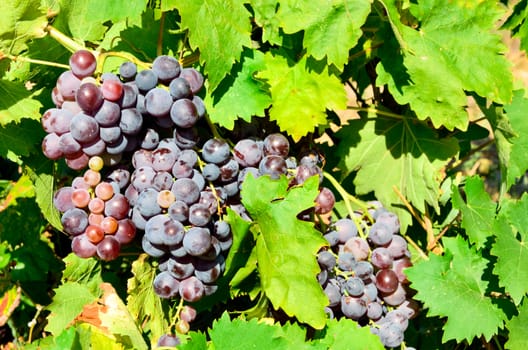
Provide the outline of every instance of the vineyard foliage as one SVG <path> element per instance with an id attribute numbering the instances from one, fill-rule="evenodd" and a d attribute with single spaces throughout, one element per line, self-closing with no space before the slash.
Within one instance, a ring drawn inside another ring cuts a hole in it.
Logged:
<path id="1" fill-rule="evenodd" d="M 528 97 L 524 83 L 513 74 L 504 37 L 513 37 L 524 51 L 528 49 L 528 1 L 515 2 L 440 0 L 393 1 L 387 0 L 192 0 L 126 1 L 4 0 L 1 5 L 0 45 L 0 326 L 13 336 L 1 340 L 27 349 L 50 348 L 145 349 L 154 347 L 158 338 L 172 329 L 178 304 L 160 299 L 151 289 L 157 264 L 141 252 L 141 242 L 124 249 L 122 257 L 112 262 L 79 258 L 72 254 L 69 239 L 61 230 L 60 213 L 53 207 L 53 192 L 78 174 L 59 161 L 48 160 L 42 153 L 41 143 L 45 134 L 40 121 L 43 111 L 53 106 L 50 93 L 73 52 L 85 47 L 98 55 L 97 72 L 115 72 L 124 60 L 149 63 L 161 53 L 177 57 L 184 67 L 196 67 L 207 79 L 201 95 L 207 108 L 209 127 L 232 142 L 246 130 L 273 127 L 289 137 L 296 152 L 316 146 L 324 157 L 325 184 L 335 191 L 337 203 L 331 218 L 320 219 L 327 222 L 364 209 L 367 201 L 377 200 L 399 217 L 402 235 L 408 240 L 414 265 L 405 270 L 419 311 L 405 334 L 405 346 L 420 348 L 478 348 L 491 345 L 506 349 L 528 349 L 528 215 L 528 196 L 521 190 L 528 167 Z M 302 186 L 290 188 L 286 179 L 248 178 L 241 190 L 242 201 L 253 220 L 250 224 L 232 210 L 226 215 L 235 235 L 218 292 L 196 304 L 200 316 L 187 335 L 181 335 L 183 349 L 309 349 L 384 349 L 377 337 L 351 320 L 328 320 L 323 308 L 329 303 L 315 277 L 319 270 L 315 255 L 326 243 L 319 230 L 324 224 L 298 220 L 297 214 L 313 206 L 318 181 L 308 181 Z M 492 154 L 491 170 L 479 172 L 485 154 Z"/>

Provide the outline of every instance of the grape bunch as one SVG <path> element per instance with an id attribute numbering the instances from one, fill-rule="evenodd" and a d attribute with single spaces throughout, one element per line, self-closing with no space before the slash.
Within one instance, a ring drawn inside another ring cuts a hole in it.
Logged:
<path id="1" fill-rule="evenodd" d="M 339 219 L 330 224 L 324 236 L 329 244 L 329 248 L 319 251 L 317 258 L 321 271 L 318 275 L 318 280 L 329 300 L 329 305 L 325 310 L 331 318 L 345 317 L 356 321 L 361 325 L 368 325 L 373 333 L 378 335 L 382 343 L 388 347 L 398 347 L 403 341 L 405 331 L 408 325 L 408 320 L 414 316 L 413 303 L 407 299 L 406 286 L 408 282 L 403 268 L 411 266 L 410 255 L 406 241 L 399 233 L 400 227 L 398 218 L 395 214 L 378 205 L 366 218 L 362 214 L 356 213 L 356 217 Z"/>
<path id="2" fill-rule="evenodd" d="M 248 215 L 240 200 L 240 189 L 247 174 L 252 172 L 253 176 L 269 176 L 276 179 L 282 175 L 287 176 L 292 184 L 302 184 L 309 176 L 318 175 L 322 180 L 322 171 L 311 157 L 305 156 L 298 165 L 296 160 L 288 156 L 290 145 L 286 137 L 278 133 L 270 134 L 264 140 L 242 139 L 232 147 L 224 139 L 210 138 L 200 144 L 197 152 L 197 143 L 181 143 L 177 137 L 159 139 L 153 132 L 153 139 L 158 141 L 136 151 L 132 156 L 133 174 L 125 193 L 131 205 L 131 219 L 137 228 L 144 231 L 142 246 L 145 253 L 160 260 L 159 273 L 154 280 L 154 288 L 157 294 L 164 298 L 180 297 L 191 303 L 215 292 L 217 288 L 216 282 L 225 270 L 225 259 L 233 242 L 230 226 L 224 219 L 227 206 L 249 220 Z M 320 196 L 322 204 L 314 204 L 314 212 L 328 213 L 336 200 L 328 189 L 321 187 Z"/>
<path id="3" fill-rule="evenodd" d="M 106 72 L 96 79 L 94 75 L 97 64 L 95 56 L 88 50 L 79 50 L 70 57 L 69 63 L 70 69 L 60 75 L 51 95 L 55 106 L 45 111 L 41 118 L 42 126 L 47 133 L 42 142 L 42 149 L 45 156 L 54 160 L 64 158 L 68 167 L 75 170 L 85 169 L 91 156 L 102 156 L 107 165 L 114 165 L 120 162 L 123 153 L 136 151 L 148 137 L 146 124 L 153 123 L 161 128 L 174 127 L 184 140 L 191 134 L 195 123 L 205 114 L 205 108 L 200 96 L 195 95 L 203 86 L 203 76 L 193 68 L 182 68 L 176 59 L 167 55 L 158 56 L 153 62 L 150 68 L 139 70 L 136 64 L 130 61 L 122 63 L 117 74 Z"/>
<path id="4" fill-rule="evenodd" d="M 120 169 L 116 169 L 109 175 L 107 180 L 103 181 L 100 171 L 104 162 L 101 157 L 92 157 L 89 162 L 89 167 L 82 176 L 78 176 L 73 179 L 71 186 L 65 186 L 56 191 L 53 198 L 54 205 L 61 213 L 61 221 L 64 231 L 72 237 L 72 251 L 80 257 L 85 258 L 96 256 L 103 260 L 113 260 L 119 256 L 121 245 L 130 243 L 136 235 L 136 228 L 132 221 L 128 218 L 129 208 L 128 200 L 121 192 L 123 184 L 127 182 L 130 175 L 128 171 Z"/>

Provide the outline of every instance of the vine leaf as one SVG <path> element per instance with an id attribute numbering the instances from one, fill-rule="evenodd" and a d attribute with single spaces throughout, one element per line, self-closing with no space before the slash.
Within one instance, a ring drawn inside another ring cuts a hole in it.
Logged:
<path id="1" fill-rule="evenodd" d="M 41 1 L 37 0 L 4 0 L 2 3 L 2 20 L 0 23 L 0 52 L 8 53 L 17 55 L 27 48 L 27 43 L 32 39 L 45 36 L 44 28 L 48 23 L 45 10 L 41 5 Z M 2 94 L 3 98 L 6 95 Z"/>
<path id="2" fill-rule="evenodd" d="M 87 286 L 93 295 L 99 296 L 101 292 L 100 285 L 103 281 L 102 277 L 101 264 L 96 258 L 79 258 L 75 253 L 71 253 L 64 258 L 65 268 L 63 272 L 62 281 L 65 282 L 75 282 Z"/>
<path id="3" fill-rule="evenodd" d="M 366 194 L 373 191 L 376 198 L 396 213 L 400 219 L 403 232 L 411 223 L 412 219 L 408 211 L 403 209 L 401 200 L 392 189 L 394 185 L 420 212 L 424 212 L 426 203 L 439 210 L 438 200 L 440 193 L 441 170 L 449 159 L 458 153 L 458 141 L 453 138 L 440 138 L 432 129 L 421 124 L 410 118 L 392 119 L 377 116 L 367 121 L 363 120 L 354 120 L 347 126 L 343 127 L 337 135 L 339 141 L 336 154 L 342 159 L 338 167 L 344 172 L 343 179 L 353 171 L 357 171 L 354 181 L 357 194 Z"/>
<path id="4" fill-rule="evenodd" d="M 0 126 L 5 126 L 10 123 L 14 122 L 18 123 L 23 119 L 29 119 L 40 120 L 41 115 L 40 113 L 41 103 L 35 98 L 42 90 L 34 91 L 30 91 L 26 89 L 22 83 L 9 81 L 4 79 L 0 80 L 0 95 L 3 97 L 0 100 Z M 21 136 L 19 133 L 17 136 Z"/>
<path id="5" fill-rule="evenodd" d="M 284 176 L 277 180 L 272 180 L 267 176 L 262 176 L 256 179 L 249 174 L 243 184 L 241 192 L 242 202 L 254 220 L 254 230 L 257 234 L 256 241 L 256 247 L 258 266 L 262 288 L 266 295 L 271 301 L 274 307 L 283 309 L 288 315 L 297 317 L 299 321 L 309 324 L 317 329 L 324 328 L 326 318 L 324 307 L 328 304 L 328 300 L 316 279 L 316 275 L 320 270 L 316 260 L 316 255 L 320 248 L 327 244 L 320 233 L 314 228 L 313 223 L 299 220 L 296 216 L 301 212 L 312 207 L 318 192 L 318 180 L 315 176 L 311 178 L 302 186 L 288 189 L 288 180 Z"/>
<path id="6" fill-rule="evenodd" d="M 528 168 L 528 152 L 525 151 L 528 149 L 528 126 L 526 122 L 526 110 L 528 110 L 528 99 L 524 97 L 525 90 L 518 90 L 514 92 L 514 96 L 511 104 L 504 106 L 508 118 L 512 128 L 515 130 L 517 135 L 508 139 L 510 144 L 506 151 L 509 153 L 508 161 L 505 165 L 506 177 L 506 184 L 508 188 L 520 177 L 523 176 Z"/>
<path id="7" fill-rule="evenodd" d="M 55 335 L 60 334 L 64 328 L 71 324 L 74 320 L 82 311 L 84 306 L 97 300 L 97 296 L 91 292 L 88 286 L 72 282 L 66 282 L 55 289 L 55 294 L 51 303 L 46 308 L 51 312 L 48 318 L 48 323 L 45 328 L 45 330 Z"/>
<path id="8" fill-rule="evenodd" d="M 111 284 L 104 282 L 100 286 L 103 291 L 103 295 L 97 300 L 89 304 L 84 306 L 82 313 L 76 317 L 76 321 L 78 322 L 91 324 L 101 331 L 106 335 L 115 337 L 118 342 L 126 346 L 126 348 L 132 348 L 140 350 L 144 350 L 148 349 L 147 345 L 143 339 L 137 323 L 135 322 L 136 318 L 131 315 Z"/>
<path id="9" fill-rule="evenodd" d="M 268 42 L 273 45 L 282 45 L 282 37 L 280 34 L 280 27 L 281 23 L 280 19 L 277 15 L 277 6 L 278 0 L 250 0 L 249 2 L 254 13 L 254 22 L 262 28 L 262 42 Z"/>
<path id="10" fill-rule="evenodd" d="M 232 131 L 236 119 L 240 118 L 248 122 L 251 121 L 252 116 L 264 116 L 264 111 L 271 103 L 271 98 L 267 89 L 264 83 L 256 77 L 256 72 L 266 69 L 265 68 L 264 54 L 258 51 L 254 51 L 246 50 L 242 58 L 241 65 L 239 71 L 233 72 L 224 79 L 212 95 L 206 95 L 205 101 L 211 121 Z"/>
<path id="11" fill-rule="evenodd" d="M 493 222 L 496 212 L 496 203 L 492 201 L 485 189 L 483 180 L 477 176 L 466 178 L 465 191 L 467 199 L 465 203 L 455 185 L 452 189 L 452 200 L 453 206 L 461 211 L 462 215 L 462 227 L 465 229 L 471 243 L 475 244 L 477 249 L 484 247 L 486 240 L 494 234 Z"/>
<path id="12" fill-rule="evenodd" d="M 315 129 L 318 125 L 326 125 L 326 109 L 335 110 L 346 109 L 346 96 L 344 88 L 337 77 L 328 73 L 326 68 L 318 73 L 310 68 L 310 64 L 305 57 L 295 64 L 280 56 L 266 53 L 266 70 L 259 73 L 258 77 L 266 80 L 271 93 L 272 103 L 270 110 L 270 119 L 276 121 L 281 129 L 291 135 L 294 140 L 298 140 Z"/>
<path id="13" fill-rule="evenodd" d="M 491 298 L 485 295 L 487 284 L 482 278 L 486 266 L 489 262 L 478 254 L 474 248 L 469 248 L 467 243 L 461 236 L 442 239 L 446 252 L 442 257 L 430 253 L 429 260 L 419 262 L 414 266 L 406 269 L 406 273 L 411 283 L 411 287 L 418 291 L 414 298 L 423 302 L 425 307 L 429 308 L 428 316 L 436 316 L 447 317 L 442 338 L 443 342 L 453 339 L 459 342 L 465 339 L 470 342 L 475 337 L 483 336 L 488 340 L 495 334 L 506 318 L 503 312 L 493 303 Z M 453 307 L 453 303 L 457 303 L 457 307 Z M 476 318 L 480 322 L 473 322 Z"/>
<path id="14" fill-rule="evenodd" d="M 54 161 L 47 159 L 42 154 L 36 156 L 25 158 L 26 170 L 32 181 L 35 189 L 36 201 L 42 213 L 48 222 L 54 227 L 60 230 L 62 229 L 61 216 L 59 211 L 55 207 L 53 203 L 53 198 L 55 186 L 54 167 Z"/>
<path id="15" fill-rule="evenodd" d="M 133 18 L 141 15 L 145 8 L 147 0 L 136 1 L 118 0 L 114 1 L 94 0 L 72 0 L 70 1 L 60 1 L 60 7 L 61 11 L 54 24 L 56 27 L 67 27 L 74 38 L 84 41 L 100 41 L 103 37 L 108 27 L 102 24 L 108 21 L 118 22 L 127 18 Z"/>
<path id="16" fill-rule="evenodd" d="M 508 340 L 505 344 L 505 349 L 524 349 L 528 348 L 528 329 L 526 326 L 528 323 L 528 301 L 525 299 L 522 305 L 518 309 L 518 315 L 514 316 L 510 320 L 506 322 L 506 327 L 509 331 Z"/>
<path id="17" fill-rule="evenodd" d="M 228 314 L 224 313 L 221 318 L 215 321 L 212 328 L 209 333 L 210 337 L 215 349 L 263 349 L 297 349 L 308 348 L 304 342 L 306 334 L 293 332 L 284 333 L 283 329 L 277 324 L 272 324 L 260 323 L 254 318 L 247 321 L 238 318 L 231 320 Z M 240 337 L 240 334 L 249 334 L 252 336 Z"/>
<path id="18" fill-rule="evenodd" d="M 504 24 L 502 29 L 508 29 L 512 31 L 513 37 L 520 39 L 520 46 L 524 51 L 528 51 L 528 23 L 527 19 L 528 15 L 528 0 L 521 0 L 515 4 L 514 8 L 511 14 Z"/>
<path id="19" fill-rule="evenodd" d="M 499 278 L 499 283 L 510 295 L 517 306 L 528 292 L 528 285 L 525 284 L 528 279 L 528 249 L 526 242 L 528 241 L 526 212 L 528 212 L 528 195 L 524 194 L 520 201 L 509 201 L 504 204 L 498 217 L 494 222 L 493 228 L 496 237 L 490 253 L 498 258 L 493 271 Z M 520 235 L 520 242 L 515 236 Z"/>
<path id="20" fill-rule="evenodd" d="M 304 2 L 290 0 L 282 2 L 276 14 L 276 19 L 281 25 L 285 33 L 290 34 L 304 30 L 303 44 L 308 54 L 319 60 L 327 58 L 328 65 L 333 64 L 341 71 L 349 59 L 349 48 L 354 47 L 363 33 L 361 28 L 371 10 L 371 0 L 335 0 L 331 1 L 323 0 Z"/>
<path id="21" fill-rule="evenodd" d="M 127 307 L 133 318 L 137 320 L 137 324 L 141 324 L 144 332 L 148 332 L 153 342 L 157 341 L 161 335 L 165 334 L 169 324 L 166 317 L 166 311 L 163 302 L 155 293 L 152 286 L 155 277 L 157 273 L 157 269 L 148 262 L 148 256 L 142 253 L 137 260 L 132 263 L 132 277 L 128 280 L 127 293 Z"/>
<path id="22" fill-rule="evenodd" d="M 423 120 L 430 118 L 435 127 L 445 126 L 449 131 L 455 128 L 466 130 L 470 118 L 465 109 L 467 102 L 465 91 L 472 91 L 495 102 L 508 103 L 512 97 L 512 76 L 509 62 L 503 55 L 506 49 L 500 35 L 496 30 L 496 23 L 504 14 L 504 10 L 495 2 L 470 1 L 466 2 L 455 2 L 444 0 L 424 0 L 411 5 L 409 10 L 418 22 L 415 29 L 400 23 L 400 13 L 395 2 L 383 1 L 394 33 L 403 52 L 403 65 L 409 79 L 402 79 L 381 74 L 380 84 L 388 84 L 389 89 L 397 101 L 402 105 L 409 104 L 418 117 Z M 394 71 L 394 54 L 401 55 L 395 51 L 383 55 L 379 73 Z"/>
<path id="23" fill-rule="evenodd" d="M 318 343 L 325 345 L 324 349 L 341 350 L 346 350 L 350 349 L 350 344 L 354 344 L 354 349 L 361 350 L 384 350 L 385 348 L 381 342 L 379 337 L 371 333 L 369 326 L 360 328 L 356 322 L 346 318 L 341 318 L 340 320 L 334 319 L 329 320 L 325 329 L 321 331 L 319 335 L 316 335 L 316 338 L 321 338 Z"/>
<path id="24" fill-rule="evenodd" d="M 189 42 L 193 50 L 200 49 L 200 63 L 205 66 L 208 77 L 209 88 L 214 91 L 218 85 L 234 64 L 239 59 L 244 47 L 251 47 L 250 31 L 251 33 L 250 15 L 244 6 L 242 2 L 234 0 L 206 0 L 202 1 L 181 1 L 175 4 L 181 16 L 181 26 L 189 29 Z M 204 30 L 204 23 L 207 23 L 207 30 Z"/>

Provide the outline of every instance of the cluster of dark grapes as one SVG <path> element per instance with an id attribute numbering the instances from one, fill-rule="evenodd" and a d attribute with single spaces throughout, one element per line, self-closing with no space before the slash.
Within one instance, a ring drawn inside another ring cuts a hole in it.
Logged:
<path id="1" fill-rule="evenodd" d="M 196 124 L 206 113 L 203 102 L 197 94 L 203 86 L 204 77 L 194 68 L 182 68 L 177 60 L 169 56 L 158 56 L 149 68 L 139 69 L 135 63 L 128 61 L 120 65 L 118 74 L 107 73 L 95 78 L 96 59 L 90 51 L 82 50 L 70 56 L 70 69 L 60 76 L 52 94 L 55 107 L 47 110 L 42 117 L 42 125 L 47 134 L 42 143 L 43 154 L 54 160 L 63 158 L 71 169 L 85 172 L 73 179 L 72 184 L 56 191 L 52 202 L 60 212 L 64 231 L 72 237 L 72 252 L 83 258 L 95 256 L 108 261 L 118 257 L 122 247 L 140 235 L 143 252 L 158 260 L 159 271 L 153 282 L 154 293 L 165 299 L 181 298 L 189 304 L 217 291 L 217 281 L 224 272 L 226 258 L 233 241 L 231 227 L 225 219 L 226 209 L 230 208 L 247 220 L 252 220 L 241 203 L 240 189 L 248 173 L 254 177 L 265 176 L 275 179 L 286 176 L 290 186 L 301 185 L 310 177 L 317 176 L 319 180 L 319 192 L 312 208 L 300 215 L 301 219 L 311 220 L 314 214 L 329 214 L 336 203 L 333 192 L 322 185 L 323 175 L 319 154 L 310 152 L 298 158 L 290 156 L 290 143 L 284 135 L 273 132 L 262 139 L 244 138 L 231 147 L 223 138 L 208 138 L 201 143 Z M 366 217 L 344 218 L 330 224 L 325 236 L 331 246 L 317 254 L 321 270 L 318 279 L 330 301 L 327 311 L 331 317 L 348 317 L 372 328 L 386 346 L 392 347 L 400 345 L 409 319 L 413 314 L 406 297 L 404 268 L 410 266 L 409 254 L 405 240 L 399 234 L 399 222 L 395 215 L 379 207 Z M 176 328 L 179 333 L 186 333 L 196 316 L 196 310 L 188 304 L 180 308 Z M 174 344 L 178 337 L 167 335 L 158 340 L 163 344 Z M 106 165 L 107 173 L 103 176 L 102 170 Z"/>
<path id="2" fill-rule="evenodd" d="M 65 186 L 55 192 L 53 200 L 54 206 L 62 213 L 61 220 L 64 231 L 72 236 L 72 251 L 77 255 L 83 258 L 96 256 L 105 261 L 116 259 L 120 252 L 121 245 L 130 243 L 136 235 L 136 227 L 128 217 L 129 211 L 129 202 L 121 192 L 130 175 L 127 170 L 115 169 L 104 182 L 100 171 L 103 165 L 103 160 L 99 157 L 92 157 L 89 162 L 89 167 L 82 176 L 78 176 L 73 179 L 71 186 Z"/>
<path id="3" fill-rule="evenodd" d="M 204 115 L 205 109 L 202 99 L 194 94 L 203 86 L 203 76 L 193 68 L 182 68 L 176 59 L 165 55 L 156 57 L 151 68 L 139 70 L 136 64 L 130 61 L 124 62 L 119 69 L 119 74 L 105 73 L 97 79 L 93 76 L 97 65 L 95 56 L 88 50 L 79 50 L 72 55 L 69 61 L 70 70 L 63 72 L 58 79 L 52 94 L 55 107 L 46 110 L 41 119 L 44 130 L 48 133 L 43 140 L 42 145 L 43 153 L 49 158 L 55 160 L 64 158 L 68 166 L 75 170 L 85 169 L 91 156 L 102 156 L 107 165 L 114 165 L 120 162 L 123 152 L 131 152 L 140 147 L 145 140 L 145 117 L 163 128 L 174 127 L 185 139 L 198 119 Z"/>
<path id="4" fill-rule="evenodd" d="M 345 317 L 356 321 L 361 325 L 369 326 L 372 332 L 378 335 L 382 343 L 388 347 L 397 347 L 402 343 L 409 319 L 413 317 L 415 311 L 412 303 L 407 297 L 406 286 L 408 282 L 403 270 L 411 265 L 410 256 L 405 239 L 399 233 L 400 227 L 397 215 L 378 205 L 367 217 L 358 213 L 355 218 L 342 218 L 332 223 L 324 235 L 330 247 L 319 252 L 317 257 L 321 270 L 318 279 L 330 302 L 325 312 L 332 318 Z"/>
<path id="5" fill-rule="evenodd" d="M 240 214 L 247 216 L 239 196 L 240 186 L 249 172 L 256 176 L 268 175 L 273 179 L 287 174 L 295 184 L 303 183 L 309 176 L 321 174 L 321 169 L 307 156 L 299 166 L 293 158 L 288 158 L 289 142 L 284 135 L 276 133 L 268 135 L 264 140 L 242 139 L 232 149 L 226 141 L 216 138 L 207 139 L 202 145 L 199 153 L 193 149 L 194 145 L 182 144 L 175 138 L 165 138 L 153 143 L 150 147 L 137 150 L 132 157 L 132 163 L 135 169 L 131 176 L 131 183 L 124 192 L 131 205 L 131 217 L 135 226 L 145 232 L 142 241 L 143 250 L 151 256 L 160 259 L 160 273 L 155 277 L 154 288 L 157 294 L 164 298 L 180 297 L 189 302 L 195 302 L 217 290 L 215 282 L 223 273 L 225 266 L 225 258 L 232 243 L 231 227 L 223 218 L 227 205 Z M 331 191 L 322 186 L 319 197 L 322 204 L 314 206 L 317 213 L 328 213 L 332 208 L 335 200 Z"/>

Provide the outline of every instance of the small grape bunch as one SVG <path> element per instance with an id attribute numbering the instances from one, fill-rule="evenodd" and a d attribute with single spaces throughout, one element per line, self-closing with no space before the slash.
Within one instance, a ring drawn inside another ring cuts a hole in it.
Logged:
<path id="1" fill-rule="evenodd" d="M 53 204 L 61 213 L 61 221 L 64 231 L 72 237 L 72 251 L 80 257 L 85 258 L 96 256 L 105 261 L 113 260 L 119 256 L 121 246 L 129 243 L 135 238 L 136 228 L 132 221 L 128 218 L 129 204 L 125 196 L 120 193 L 121 188 L 130 176 L 127 170 L 117 170 L 110 174 L 107 181 L 103 181 L 100 171 L 103 166 L 103 160 L 99 157 L 92 157 L 89 162 L 89 168 L 80 176 L 74 177 L 71 186 L 62 187 L 54 193 Z"/>
<path id="2" fill-rule="evenodd" d="M 318 280 L 329 300 L 329 306 L 325 309 L 329 317 L 345 317 L 356 321 L 361 325 L 368 325 L 373 333 L 377 334 L 384 345 L 390 347 L 399 346 L 403 341 L 408 321 L 415 313 L 412 300 L 408 300 L 406 286 L 408 282 L 403 269 L 412 266 L 406 240 L 399 234 L 400 226 L 397 216 L 379 205 L 370 212 L 373 222 L 360 213 L 355 213 L 355 218 L 343 218 L 331 223 L 325 236 L 330 246 L 320 251 L 317 258 L 322 271 L 318 275 Z"/>

